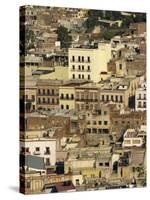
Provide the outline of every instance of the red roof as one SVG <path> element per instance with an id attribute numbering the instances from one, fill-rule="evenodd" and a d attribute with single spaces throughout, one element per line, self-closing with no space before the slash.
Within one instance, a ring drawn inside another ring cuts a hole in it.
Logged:
<path id="1" fill-rule="evenodd" d="M 70 184 L 66 184 L 63 182 L 59 182 L 61 183 L 56 183 L 55 185 L 57 192 L 61 192 L 71 190 L 75 190 L 75 186 L 71 183 Z"/>

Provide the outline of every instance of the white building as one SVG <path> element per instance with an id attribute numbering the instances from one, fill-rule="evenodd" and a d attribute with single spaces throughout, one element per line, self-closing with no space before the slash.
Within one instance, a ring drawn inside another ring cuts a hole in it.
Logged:
<path id="1" fill-rule="evenodd" d="M 141 84 L 141 87 L 136 90 L 135 99 L 135 107 L 136 111 L 146 111 L 146 83 L 145 82 Z"/>
<path id="2" fill-rule="evenodd" d="M 143 138 L 137 134 L 139 133 L 134 129 L 127 129 L 125 133 L 124 132 L 123 142 L 122 146 L 125 147 L 140 147 L 142 146 L 144 142 L 143 143 Z"/>
<path id="3" fill-rule="evenodd" d="M 76 79 L 91 80 L 95 82 L 99 82 L 100 80 L 100 76 L 101 72 L 107 72 L 107 63 L 110 61 L 111 57 L 111 45 L 106 43 L 99 43 L 98 48 L 70 48 L 69 51 L 69 79 Z"/>
<path id="4" fill-rule="evenodd" d="M 48 138 L 31 138 L 27 139 L 22 139 L 20 142 L 20 153 L 23 154 L 28 155 L 32 155 L 44 158 L 44 162 L 46 166 L 54 166 L 56 161 L 56 139 Z"/>

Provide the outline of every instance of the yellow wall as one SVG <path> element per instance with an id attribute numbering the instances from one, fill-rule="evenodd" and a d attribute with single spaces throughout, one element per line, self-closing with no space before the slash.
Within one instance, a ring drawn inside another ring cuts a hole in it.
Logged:
<path id="1" fill-rule="evenodd" d="M 65 109 L 67 104 L 68 106 L 69 104 L 69 109 L 75 109 L 75 92 L 75 88 L 71 87 L 69 87 L 63 86 L 65 87 L 60 87 L 59 89 L 59 106 L 60 108 L 62 104 L 64 107 Z M 74 95 L 74 99 L 72 99 L 74 100 L 70 99 L 71 98 L 71 94 L 73 94 Z M 60 98 L 61 96 L 62 93 L 64 96 L 64 99 L 62 99 Z M 69 96 L 69 99 L 68 99 L 65 98 L 66 96 L 67 93 Z"/>

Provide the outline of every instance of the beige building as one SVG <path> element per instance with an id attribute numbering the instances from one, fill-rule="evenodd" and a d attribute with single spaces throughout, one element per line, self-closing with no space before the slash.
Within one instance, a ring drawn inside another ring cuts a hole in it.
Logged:
<path id="1" fill-rule="evenodd" d="M 95 82 L 98 82 L 100 78 L 100 73 L 103 72 L 107 72 L 107 64 L 111 58 L 111 45 L 106 43 L 99 43 L 98 48 L 92 48 L 94 49 L 86 48 L 70 48 L 69 51 L 69 79 L 76 79 L 91 80 Z"/>
<path id="2" fill-rule="evenodd" d="M 109 107 L 107 105 L 103 104 L 102 104 L 98 107 L 100 108 L 96 111 L 90 112 L 86 112 L 86 120 L 87 124 L 86 127 L 87 133 L 96 133 L 100 134 L 105 133 L 109 133 L 109 132 L 111 125 L 110 120 Z"/>
<path id="3" fill-rule="evenodd" d="M 25 81 L 23 80 L 20 81 L 20 100 L 23 101 L 24 101 L 26 110 L 31 111 L 31 110 L 35 110 L 36 108 L 36 89 L 37 91 L 36 83 L 36 79 L 33 78 L 29 76 L 30 77 L 26 77 Z M 29 108 L 28 106 L 27 104 L 29 104 Z"/>
<path id="4" fill-rule="evenodd" d="M 85 84 L 85 83 L 89 83 L 87 81 L 81 80 L 74 80 L 69 81 L 66 81 L 63 85 L 59 87 L 59 107 L 62 109 L 75 109 L 76 107 L 76 103 L 75 105 L 76 100 L 75 95 L 76 97 L 76 87 L 78 87 Z"/>
<path id="5" fill-rule="evenodd" d="M 75 94 L 75 106 L 76 110 L 81 111 L 79 110 L 83 111 L 88 110 L 93 110 L 97 108 L 98 108 L 99 101 L 98 92 L 99 91 L 98 87 L 94 84 L 88 83 L 90 84 L 81 85 L 83 86 L 76 87 Z"/>
<path id="6" fill-rule="evenodd" d="M 37 109 L 47 109 L 45 110 L 57 108 L 59 107 L 59 87 L 62 83 L 62 81 L 56 80 L 38 80 L 37 85 Z"/>

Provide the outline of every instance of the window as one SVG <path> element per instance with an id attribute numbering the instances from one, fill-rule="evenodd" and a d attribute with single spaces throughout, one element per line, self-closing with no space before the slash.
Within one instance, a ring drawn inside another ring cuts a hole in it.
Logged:
<path id="1" fill-rule="evenodd" d="M 100 126 L 102 123 L 102 121 L 97 122 L 99 123 Z"/>
<path id="2" fill-rule="evenodd" d="M 84 79 L 84 75 L 82 73 L 82 79 Z"/>
<path id="3" fill-rule="evenodd" d="M 146 98 L 146 94 L 144 94 L 144 101 Z"/>
<path id="4" fill-rule="evenodd" d="M 80 64 L 78 67 L 79 71 L 81 68 Z"/>
<path id="5" fill-rule="evenodd" d="M 62 92 L 61 96 L 61 99 L 64 99 L 64 94 Z"/>
<path id="6" fill-rule="evenodd" d="M 90 66 L 88 66 L 88 71 L 90 71 Z"/>
<path id="7" fill-rule="evenodd" d="M 54 95 L 54 89 L 52 89 L 52 95 Z"/>
<path id="8" fill-rule="evenodd" d="M 93 121 L 93 125 L 96 125 L 97 124 L 96 121 Z"/>
<path id="9" fill-rule="evenodd" d="M 69 105 L 66 105 L 66 109 L 69 109 Z"/>
<path id="10" fill-rule="evenodd" d="M 40 151 L 40 147 L 36 147 L 35 149 L 36 151 Z"/>
<path id="11" fill-rule="evenodd" d="M 38 90 L 38 94 L 42 93 L 41 92 L 39 88 Z"/>
<path id="12" fill-rule="evenodd" d="M 122 70 L 122 64 L 119 64 L 119 69 Z"/>
<path id="13" fill-rule="evenodd" d="M 88 55 L 87 59 L 89 63 L 90 61 L 90 57 Z"/>
<path id="14" fill-rule="evenodd" d="M 141 99 L 141 94 L 139 94 L 139 99 Z"/>
<path id="15" fill-rule="evenodd" d="M 79 55 L 78 57 L 78 62 L 82 61 L 81 60 L 81 57 Z"/>
<path id="16" fill-rule="evenodd" d="M 146 102 L 143 102 L 143 107 L 146 108 Z"/>
<path id="17" fill-rule="evenodd" d="M 92 131 L 93 133 L 97 133 L 97 129 L 95 128 L 93 128 Z"/>
<path id="18" fill-rule="evenodd" d="M 67 93 L 66 95 L 66 99 L 69 99 L 69 95 Z"/>
<path id="19" fill-rule="evenodd" d="M 102 101 L 104 101 L 104 95 L 102 95 Z"/>
<path id="20" fill-rule="evenodd" d="M 49 105 L 50 103 L 50 99 L 48 97 L 47 101 Z"/>
<path id="21" fill-rule="evenodd" d="M 123 102 L 123 98 L 121 94 L 120 98 L 120 102 Z"/>
<path id="22" fill-rule="evenodd" d="M 38 99 L 38 103 L 40 104 L 41 103 L 41 99 L 39 97 Z"/>
<path id="23" fill-rule="evenodd" d="M 32 95 L 32 101 L 35 101 L 35 97 L 36 96 Z"/>
<path id="24" fill-rule="evenodd" d="M 104 115 L 107 115 L 107 111 L 104 111 Z"/>
<path id="25" fill-rule="evenodd" d="M 25 152 L 29 153 L 29 148 L 25 148 Z"/>
<path id="26" fill-rule="evenodd" d="M 90 121 L 87 121 L 87 124 L 90 125 Z"/>
<path id="27" fill-rule="evenodd" d="M 28 189 L 31 187 L 31 182 L 29 181 L 27 181 L 26 186 Z"/>
<path id="28" fill-rule="evenodd" d="M 107 125 L 109 123 L 106 121 L 104 121 L 104 125 Z"/>
<path id="29" fill-rule="evenodd" d="M 64 105 L 61 105 L 61 109 L 64 109 Z"/>
<path id="30" fill-rule="evenodd" d="M 46 154 L 50 154 L 50 147 L 46 147 L 45 155 Z"/>
<path id="31" fill-rule="evenodd" d="M 71 95 L 71 99 L 74 99 L 74 95 L 72 93 Z"/>
<path id="32" fill-rule="evenodd" d="M 109 95 L 106 95 L 106 101 L 109 101 Z"/>
<path id="33" fill-rule="evenodd" d="M 46 165 L 50 165 L 50 159 L 48 158 L 46 158 Z"/>
<path id="34" fill-rule="evenodd" d="M 82 70 L 84 70 L 84 65 L 82 65 Z"/>
<path id="35" fill-rule="evenodd" d="M 76 179 L 76 185 L 79 186 L 80 185 L 79 180 L 80 179 Z"/>
<path id="36" fill-rule="evenodd" d="M 43 98 L 43 103 L 45 103 L 45 98 Z"/>
<path id="37" fill-rule="evenodd" d="M 52 104 L 56 103 L 55 102 L 54 98 L 52 98 Z"/>
<path id="38" fill-rule="evenodd" d="M 81 79 L 81 75 L 79 73 L 78 78 Z"/>
<path id="39" fill-rule="evenodd" d="M 84 62 L 84 56 L 82 56 L 82 62 Z"/>
<path id="40" fill-rule="evenodd" d="M 88 80 L 90 80 L 91 79 L 89 74 L 88 76 Z"/>
<path id="41" fill-rule="evenodd" d="M 109 162 L 107 162 L 106 161 L 105 166 L 109 167 Z"/>
<path id="42" fill-rule="evenodd" d="M 141 108 L 141 101 L 138 102 L 138 107 Z"/>
<path id="43" fill-rule="evenodd" d="M 72 56 L 72 62 L 76 61 L 75 60 L 75 56 Z"/>
<path id="44" fill-rule="evenodd" d="M 72 65 L 72 69 L 74 70 L 75 69 L 75 65 Z"/>
<path id="45" fill-rule="evenodd" d="M 74 75 L 73 73 L 72 78 L 75 79 L 75 74 Z"/>
<path id="46" fill-rule="evenodd" d="M 111 95 L 111 101 L 115 100 L 113 99 L 113 95 Z"/>
<path id="47" fill-rule="evenodd" d="M 43 89 L 43 95 L 45 95 L 45 89 Z"/>
<path id="48" fill-rule="evenodd" d="M 98 133 L 101 134 L 102 133 L 102 129 L 98 129 Z"/>
<path id="49" fill-rule="evenodd" d="M 99 163 L 99 166 L 103 166 L 103 163 Z"/>
<path id="50" fill-rule="evenodd" d="M 47 94 L 49 95 L 50 94 L 50 90 L 48 88 L 47 90 Z"/>
<path id="51" fill-rule="evenodd" d="M 115 99 L 116 97 L 116 102 L 118 102 L 118 96 L 116 94 Z"/>

